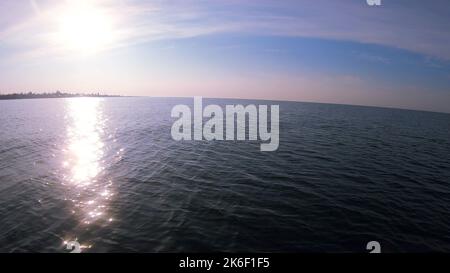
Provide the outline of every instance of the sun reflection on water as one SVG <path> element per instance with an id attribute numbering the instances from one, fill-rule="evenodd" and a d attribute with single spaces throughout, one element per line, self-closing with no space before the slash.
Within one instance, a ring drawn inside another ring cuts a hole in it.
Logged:
<path id="1" fill-rule="evenodd" d="M 66 200 L 72 203 L 73 207 L 71 214 L 75 214 L 81 225 L 104 224 L 110 223 L 113 219 L 108 213 L 108 205 L 113 195 L 112 181 L 106 177 L 104 173 L 105 167 L 105 145 L 103 136 L 105 135 L 105 119 L 102 112 L 102 108 L 103 100 L 98 98 L 75 98 L 71 99 L 67 99 L 67 113 L 66 117 L 67 127 L 67 143 L 63 151 L 64 157 L 62 164 L 64 172 L 64 183 L 67 189 Z"/>
<path id="2" fill-rule="evenodd" d="M 70 181 L 79 185 L 90 184 L 102 170 L 101 161 L 103 154 L 103 150 L 104 144 L 101 139 L 101 134 L 103 130 L 103 126 L 101 118 L 100 105 L 100 100 L 96 99 L 87 99 L 81 98 L 79 99 L 73 99 L 69 101 L 69 114 L 73 123 L 68 128 L 68 138 L 70 141 L 67 149 L 71 156 L 63 164 L 70 169 Z"/>

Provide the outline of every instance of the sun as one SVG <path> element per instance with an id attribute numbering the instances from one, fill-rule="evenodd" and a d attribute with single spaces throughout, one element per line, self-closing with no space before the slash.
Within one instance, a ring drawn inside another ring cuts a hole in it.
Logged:
<path id="1" fill-rule="evenodd" d="M 60 14 L 58 16 L 58 27 L 57 38 L 62 47 L 67 50 L 83 53 L 95 53 L 109 47 L 114 41 L 116 39 L 113 26 L 113 18 L 106 10 L 80 0 L 77 4 L 73 2 L 62 9 Z"/>

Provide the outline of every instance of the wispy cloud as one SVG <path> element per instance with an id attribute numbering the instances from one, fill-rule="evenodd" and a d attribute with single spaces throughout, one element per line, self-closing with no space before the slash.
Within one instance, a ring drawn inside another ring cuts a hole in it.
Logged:
<path id="1" fill-rule="evenodd" d="M 370 62 L 375 63 L 386 64 L 390 64 L 391 62 L 388 58 L 381 56 L 364 52 L 357 52 L 355 53 L 357 57 L 357 58 L 361 60 Z"/>
<path id="2" fill-rule="evenodd" d="M 403 49 L 450 61 L 450 34 L 449 23 L 450 6 L 446 0 L 426 1 L 384 1 L 382 7 L 370 7 L 362 0 L 336 1 L 325 0 L 269 1 L 191 1 L 149 1 L 127 0 L 118 1 L 100 0 L 95 4 L 114 18 L 115 41 L 107 46 L 110 48 L 121 47 L 153 40 L 192 37 L 226 32 L 251 34 L 308 37 L 353 41 L 363 43 L 370 43 Z M 27 57 L 35 56 L 60 55 L 65 51 L 51 39 L 55 29 L 54 17 L 66 2 L 34 0 L 29 2 L 11 3 L 16 1 L 9 2 L 8 9 L 15 13 L 20 13 L 21 8 L 28 17 L 10 15 L 8 20 L 0 26 L 0 43 Z M 2 9 L 1 15 L 8 13 L 7 9 Z"/>

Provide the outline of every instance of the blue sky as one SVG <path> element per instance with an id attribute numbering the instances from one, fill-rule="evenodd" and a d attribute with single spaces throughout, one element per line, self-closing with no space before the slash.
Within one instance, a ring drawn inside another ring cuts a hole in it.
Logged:
<path id="1" fill-rule="evenodd" d="M 39 92 L 59 90 L 78 92 L 101 92 L 126 95 L 231 97 L 309 101 L 368 105 L 450 112 L 450 2 L 443 0 L 418 1 L 410 0 L 383 0 L 381 7 L 369 7 L 364 0 L 236 1 L 155 1 L 117 0 L 82 1 L 21 0 L 0 2 L 0 93 L 34 91 Z"/>

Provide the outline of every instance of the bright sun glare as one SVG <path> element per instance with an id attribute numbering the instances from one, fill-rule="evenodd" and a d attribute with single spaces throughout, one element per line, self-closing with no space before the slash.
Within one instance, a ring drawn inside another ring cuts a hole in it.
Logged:
<path id="1" fill-rule="evenodd" d="M 64 7 L 58 19 L 58 33 L 57 37 L 59 42 L 65 49 L 83 53 L 92 53 L 97 52 L 108 47 L 115 39 L 112 16 L 107 13 L 107 11 L 101 8 L 83 1 L 79 1 L 78 3 L 72 3 Z"/>

